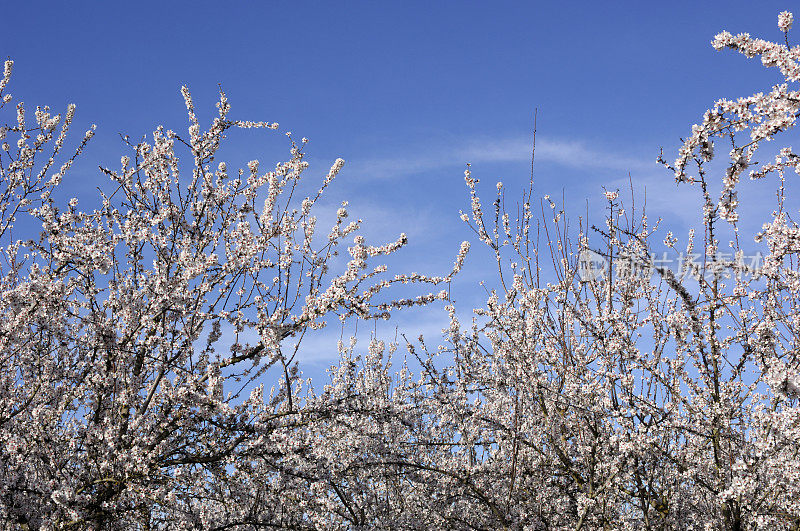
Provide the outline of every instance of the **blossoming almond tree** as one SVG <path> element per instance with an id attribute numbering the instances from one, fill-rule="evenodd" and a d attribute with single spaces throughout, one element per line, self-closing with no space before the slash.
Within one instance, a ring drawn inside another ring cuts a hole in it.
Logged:
<path id="1" fill-rule="evenodd" d="M 800 277 L 797 271 L 800 228 L 792 219 L 787 192 L 788 169 L 800 174 L 800 157 L 789 147 L 775 151 L 774 162 L 760 163 L 753 158 L 759 147 L 794 127 L 800 108 L 800 92 L 788 88 L 800 78 L 800 47 L 725 32 L 715 37 L 713 47 L 733 49 L 779 69 L 786 82 L 749 98 L 719 101 L 692 130 L 672 165 L 660 158 L 681 185 L 694 187 L 703 202 L 698 236 L 691 230 L 681 247 L 672 232 L 656 238 L 657 227 L 632 202 L 624 210 L 618 192 L 607 191 L 608 212 L 604 227 L 581 226 L 577 240 L 570 240 L 567 219 L 552 203 L 543 203 L 541 224 L 536 225 L 530 193 L 521 197 L 516 224 L 506 212 L 502 184 L 491 213 L 485 214 L 470 170 L 466 174 L 472 212 L 463 215 L 498 266 L 497 288 L 466 328 L 451 303 L 446 345 L 429 351 L 421 339 L 406 346 L 424 369 L 415 378 L 405 366 L 393 379 L 387 356 L 399 346 L 374 341 L 363 360 L 348 348 L 326 393 L 330 400 L 356 403 L 349 416 L 328 419 L 314 449 L 332 462 L 328 510 L 343 527 L 562 529 L 800 529 L 800 360 L 797 355 Z M 741 233 L 736 186 L 745 170 L 753 180 L 777 179 L 778 203 L 759 234 Z M 651 251 L 665 248 L 699 257 L 679 271 L 653 263 Z M 597 276 L 582 276 L 580 258 L 598 236 L 594 251 L 613 265 Z M 757 244 L 766 251 L 763 267 L 754 271 L 743 258 Z M 715 142 L 730 145 L 728 162 L 715 159 Z M 778 27 L 788 33 L 793 15 L 781 12 Z"/>
<path id="2" fill-rule="evenodd" d="M 298 199 L 298 183 L 305 169 L 304 143 L 291 142 L 290 159 L 266 170 L 254 159 L 245 169 L 231 170 L 217 155 L 229 128 L 276 129 L 278 124 L 230 120 L 227 97 L 221 91 L 217 116 L 207 131 L 201 129 L 189 91 L 182 89 L 190 121 L 186 137 L 159 126 L 151 141 L 131 145 L 119 168 L 102 170 L 112 180 L 96 211 L 82 212 L 75 198 L 60 209 L 52 194 L 91 135 L 89 131 L 73 156 L 53 171 L 75 113 L 72 105 L 63 118 L 38 107 L 32 124 L 19 102 L 16 123 L 2 127 L 0 233 L 5 238 L 0 277 L 0 516 L 7 526 L 29 528 L 208 527 L 281 522 L 280 507 L 259 508 L 270 496 L 248 497 L 244 508 L 236 506 L 236 476 L 247 473 L 256 454 L 269 471 L 255 478 L 263 486 L 276 470 L 292 469 L 303 475 L 307 440 L 307 423 L 335 412 L 335 405 L 307 401 L 305 388 L 285 340 L 324 326 L 331 317 L 387 318 L 392 309 L 429 303 L 446 293 L 391 300 L 381 295 L 387 286 L 409 283 L 440 284 L 453 276 L 386 275 L 386 266 L 369 266 L 375 259 L 395 252 L 406 244 L 405 234 L 385 246 L 370 246 L 358 232 L 361 220 L 347 222 L 346 203 L 342 205 L 327 236 L 318 236 L 315 213 L 319 199 L 343 166 L 337 159 L 315 194 Z M 25 241 L 12 239 L 12 228 L 25 212 L 41 223 L 41 236 Z M 292 505 L 314 493 L 294 491 L 291 477 L 279 475 L 273 493 Z M 279 385 L 265 392 L 261 377 L 270 367 L 278 367 Z M 333 269 L 335 256 L 350 238 L 349 259 L 338 273 Z M 0 90 L 5 92 L 13 65 L 7 61 Z M 0 91 L 5 107 L 12 96 Z"/>
<path id="3" fill-rule="evenodd" d="M 789 88 L 800 79 L 800 48 L 787 43 L 793 15 L 784 11 L 777 19 L 785 44 L 722 32 L 712 41 L 716 49 L 730 48 L 778 69 L 787 82 L 745 99 L 717 101 L 683 144 L 674 163 L 661 159 L 680 184 L 696 189 L 701 199 L 700 225 L 681 242 L 671 231 L 662 237 L 633 199 L 624 207 L 618 191 L 606 191 L 606 223 L 598 228 L 581 219 L 573 240 L 568 218 L 549 198 L 534 206 L 531 187 L 520 199 L 517 220 L 506 212 L 503 185 L 487 215 L 470 169 L 464 174 L 472 206 L 463 216 L 498 268 L 492 293 L 467 326 L 451 301 L 444 344 L 430 349 L 423 338 L 405 341 L 406 359 L 399 361 L 398 344 L 373 340 L 362 358 L 351 345 L 340 344 L 341 359 L 321 393 L 304 386 L 287 344 L 333 316 L 386 317 L 391 309 L 448 298 L 445 293 L 388 301 L 380 293 L 395 283 L 444 283 L 459 271 L 469 246 L 463 243 L 452 272 L 444 277 L 384 276 L 385 267 L 368 267 L 369 259 L 398 251 L 406 238 L 378 248 L 355 236 L 343 271 L 334 274 L 335 252 L 359 229 L 343 205 L 327 238 L 316 238 L 315 208 L 343 163 L 337 160 L 317 192 L 299 200 L 298 180 L 305 169 L 304 142 L 293 143 L 289 160 L 266 172 L 254 161 L 234 172 L 216 159 L 229 128 L 275 128 L 274 123 L 230 121 L 224 93 L 218 102 L 219 116 L 202 132 L 188 91 L 183 90 L 190 121 L 188 137 L 158 128 L 151 143 L 136 144 L 117 170 L 104 170 L 112 182 L 97 211 L 80 212 L 76 200 L 60 209 L 51 195 L 92 133 L 59 165 L 74 107 L 62 118 L 40 108 L 31 126 L 20 103 L 15 123 L 1 129 L 0 237 L 5 238 L 0 273 L 0 516 L 7 528 L 98 528 L 517 529 L 800 529 L 800 360 L 797 356 L 800 228 L 791 218 L 789 170 L 800 173 L 800 157 L 789 147 L 770 152 L 762 145 L 792 129 L 800 111 L 800 93 Z M 777 205 L 758 234 L 744 234 L 736 189 L 745 171 L 752 180 L 777 180 Z M 677 270 L 653 263 L 651 251 L 664 248 L 698 257 Z M 38 240 L 13 240 L 16 219 L 29 213 L 43 226 Z M 587 277 L 582 269 L 588 248 L 614 266 Z M 743 259 L 754 244 L 766 251 L 763 267 L 754 270 Z M 280 378 L 268 393 L 259 379 L 272 367 Z M 730 146 L 729 159 L 716 158 L 719 143 Z M 775 159 L 762 164 L 753 157 L 761 149 Z M 3 96 L 12 70 L 8 62 L 0 89 Z"/>

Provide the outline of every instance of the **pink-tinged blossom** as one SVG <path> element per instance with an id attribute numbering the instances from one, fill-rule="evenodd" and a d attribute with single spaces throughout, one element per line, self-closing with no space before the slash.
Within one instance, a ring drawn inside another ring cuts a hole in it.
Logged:
<path id="1" fill-rule="evenodd" d="M 784 32 L 788 32 L 792 25 L 793 21 L 793 14 L 788 11 L 784 11 L 778 14 L 778 28 Z"/>

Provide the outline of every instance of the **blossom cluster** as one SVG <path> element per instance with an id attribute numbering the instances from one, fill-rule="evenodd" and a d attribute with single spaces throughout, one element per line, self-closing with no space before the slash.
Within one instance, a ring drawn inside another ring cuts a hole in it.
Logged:
<path id="1" fill-rule="evenodd" d="M 467 248 L 461 247 L 454 271 L 445 276 L 388 273 L 388 268 L 373 261 L 400 251 L 409 242 L 405 234 L 384 245 L 371 245 L 358 233 L 362 220 L 345 223 L 349 211 L 343 203 L 327 238 L 318 234 L 316 210 L 345 161 L 336 159 L 316 193 L 299 199 L 298 184 L 309 166 L 304 159 L 305 138 L 299 145 L 290 139 L 290 158 L 270 168 L 253 159 L 236 171 L 219 156 L 229 128 L 277 130 L 278 123 L 232 120 L 226 94 L 219 92 L 218 113 L 206 131 L 201 127 L 190 91 L 182 87 L 189 122 L 186 136 L 159 125 L 149 140 L 131 144 L 118 169 L 104 168 L 114 193 L 101 193 L 99 209 L 82 211 L 77 197 L 59 205 L 52 193 L 93 135 L 93 126 L 70 155 L 61 155 L 76 108 L 71 104 L 63 117 L 37 107 L 32 125 L 22 102 L 15 107 L 15 123 L 0 128 L 4 153 L 0 153 L 0 237 L 4 237 L 0 275 L 0 528 L 14 522 L 29 528 L 209 527 L 221 518 L 236 522 L 250 513 L 234 501 L 246 490 L 219 497 L 221 487 L 248 479 L 269 484 L 275 470 L 292 469 L 312 436 L 302 435 L 308 416 L 326 417 L 329 410 L 317 405 L 293 358 L 305 333 L 326 326 L 331 317 L 388 318 L 393 310 L 448 299 L 444 289 L 407 298 L 386 296 L 387 287 L 406 284 L 438 285 L 449 282 L 463 263 Z M 28 215 L 42 228 L 37 237 L 12 241 L 11 231 L 20 215 Z M 14 65 L 8 60 L 0 86 L 1 108 L 12 99 L 4 94 Z M 336 258 L 351 238 L 350 259 L 342 268 Z M 263 389 L 265 373 L 271 369 L 278 375 L 271 390 Z M 231 510 L 220 514 L 218 502 Z"/>
<path id="2" fill-rule="evenodd" d="M 800 79 L 800 48 L 722 32 L 712 43 L 778 68 L 785 81 L 755 96 L 716 102 L 683 142 L 673 165 L 658 157 L 679 182 L 696 190 L 701 199 L 700 226 L 689 230 L 683 246 L 672 230 L 661 236 L 644 212 L 607 189 L 605 224 L 598 227 L 581 218 L 575 238 L 564 210 L 546 195 L 540 202 L 541 218 L 533 214 L 533 175 L 513 214 L 505 210 L 507 187 L 498 182 L 492 207 L 485 209 L 470 165 L 464 173 L 470 209 L 460 214 L 498 273 L 484 282 L 486 302 L 468 312 L 451 294 L 452 280 L 463 268 L 471 243 L 462 243 L 449 274 L 438 276 L 391 272 L 376 261 L 398 252 L 409 243 L 405 233 L 385 244 L 368 243 L 346 201 L 335 207 L 331 229 L 319 233 L 317 214 L 345 161 L 337 159 L 308 197 L 302 194 L 307 140 L 290 141 L 288 159 L 268 167 L 256 158 L 235 168 L 220 158 L 228 129 L 274 130 L 277 123 L 231 120 L 228 99 L 221 91 L 217 115 L 204 131 L 187 88 L 182 89 L 188 116 L 187 134 L 160 127 L 104 172 L 112 184 L 96 209 L 82 212 L 77 198 L 60 205 L 53 194 L 94 132 L 91 128 L 73 150 L 63 148 L 76 107 L 59 116 L 39 107 L 33 124 L 24 105 L 8 106 L 13 118 L 0 131 L 0 393 L 0 527 L 30 529 L 671 529 L 797 529 L 800 523 L 800 235 L 784 172 L 800 172 L 800 156 L 787 146 L 761 162 L 754 156 L 760 145 L 790 132 L 800 111 L 800 95 L 789 87 Z M 375 334 L 363 350 L 355 337 L 338 341 L 339 362 L 329 369 L 329 381 L 316 387 L 304 380 L 294 357 L 304 336 L 334 320 L 390 318 L 395 310 L 443 301 L 447 319 L 438 345 L 422 336 L 383 341 Z M 761 184 L 776 179 L 776 206 L 755 235 L 740 229 L 737 187 L 745 171 Z M 599 274 L 581 275 L 588 262 L 644 264 L 652 275 L 629 274 L 605 266 Z M 20 215 L 32 218 L 41 230 L 24 240 L 11 238 Z M 13 63 L 7 60 L 0 86 L 0 111 L 6 108 Z M 677 271 L 658 258 L 661 243 L 683 259 Z M 718 141 L 732 145 L 721 171 L 714 163 Z M 787 11 L 778 15 L 779 30 L 787 33 L 794 18 Z M 434 287 L 429 293 L 408 293 L 411 284 Z M 760 262 L 746 264 L 751 245 Z M 730 252 L 719 247 L 728 234 Z"/>

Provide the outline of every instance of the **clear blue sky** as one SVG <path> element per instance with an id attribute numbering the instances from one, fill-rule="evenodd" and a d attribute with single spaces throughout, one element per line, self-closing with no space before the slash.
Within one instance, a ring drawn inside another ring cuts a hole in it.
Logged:
<path id="1" fill-rule="evenodd" d="M 407 256 L 409 268 L 430 274 L 444 272 L 467 233 L 459 224 L 457 210 L 468 206 L 462 175 L 468 161 L 491 195 L 493 181 L 502 179 L 511 193 L 528 180 L 528 152 L 533 108 L 538 107 L 537 193 L 566 196 L 576 211 L 585 210 L 584 197 L 600 195 L 602 184 L 619 185 L 630 170 L 635 186 L 647 187 L 657 216 L 677 210 L 671 175 L 653 163 L 661 145 L 672 159 L 680 140 L 716 98 L 744 96 L 768 88 L 779 78 L 759 65 L 731 52 L 715 52 L 708 43 L 719 30 L 746 31 L 768 39 L 781 39 L 776 24 L 778 11 L 793 8 L 789 2 L 385 2 L 191 2 L 162 0 L 131 2 L 10 2 L 3 5 L 0 51 L 17 62 L 10 92 L 30 105 L 48 104 L 58 111 L 71 101 L 78 105 L 78 124 L 98 123 L 98 134 L 72 179 L 73 189 L 89 191 L 104 181 L 93 168 L 100 164 L 116 165 L 123 151 L 118 132 L 140 138 L 160 123 L 176 130 L 187 125 L 179 87 L 187 83 L 206 118 L 213 114 L 218 82 L 228 94 L 234 118 L 276 121 L 299 137 L 308 136 L 313 175 L 323 175 L 336 156 L 348 161 L 332 200 L 347 197 L 377 237 L 394 238 L 400 230 L 409 233 L 413 247 Z M 250 141 L 242 145 L 242 158 L 269 161 L 287 150 L 285 139 L 277 133 L 268 143 Z"/>

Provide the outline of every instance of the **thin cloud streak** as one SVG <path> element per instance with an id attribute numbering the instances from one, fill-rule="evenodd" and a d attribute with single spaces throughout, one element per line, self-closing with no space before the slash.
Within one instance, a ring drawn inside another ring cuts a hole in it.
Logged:
<path id="1" fill-rule="evenodd" d="M 392 157 L 365 159 L 355 159 L 346 165 L 344 171 L 353 178 L 387 179 L 411 175 L 427 171 L 460 166 L 470 163 L 507 162 L 512 163 L 529 162 L 531 155 L 531 138 L 518 137 L 505 140 L 487 140 L 475 139 L 467 140 L 455 145 L 445 146 L 432 150 L 427 146 L 423 152 L 415 152 L 411 147 L 406 150 L 408 155 L 402 158 Z M 604 150 L 593 148 L 580 141 L 539 138 L 536 145 L 536 161 L 540 163 L 549 163 L 576 169 L 599 169 L 629 172 L 652 170 L 656 162 L 618 154 Z"/>

